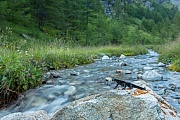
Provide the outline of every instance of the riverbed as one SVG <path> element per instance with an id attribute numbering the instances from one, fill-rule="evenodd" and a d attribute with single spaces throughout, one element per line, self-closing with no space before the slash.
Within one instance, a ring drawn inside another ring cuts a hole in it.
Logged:
<path id="1" fill-rule="evenodd" d="M 156 93 L 160 95 L 176 109 L 180 112 L 180 72 L 174 72 L 170 71 L 165 67 L 158 66 L 158 58 L 159 54 L 149 49 L 149 53 L 144 55 L 131 56 L 121 59 L 117 60 L 107 59 L 109 60 L 96 59 L 94 63 L 82 66 L 77 66 L 71 69 L 58 70 L 57 72 L 60 74 L 60 78 L 52 78 L 48 80 L 46 84 L 31 90 L 26 91 L 23 95 L 21 95 L 20 99 L 11 106 L 0 111 L 0 118 L 8 114 L 16 112 L 21 112 L 25 114 L 40 110 L 45 110 L 51 116 L 59 109 L 67 105 L 73 101 L 90 95 L 99 93 L 113 89 L 117 84 L 114 82 L 107 83 L 105 80 L 106 77 L 111 77 L 120 79 L 129 82 L 140 80 L 136 77 L 140 74 L 142 74 L 146 71 L 155 70 L 164 77 L 159 81 L 146 81 L 149 87 L 155 91 Z M 116 72 L 118 71 L 125 71 L 123 72 Z M 122 63 L 126 63 L 123 66 Z"/>

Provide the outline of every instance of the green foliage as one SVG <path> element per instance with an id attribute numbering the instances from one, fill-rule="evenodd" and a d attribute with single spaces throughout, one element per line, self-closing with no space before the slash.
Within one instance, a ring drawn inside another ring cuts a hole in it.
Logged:
<path id="1" fill-rule="evenodd" d="M 180 60 L 176 60 L 170 67 L 169 65 L 169 69 L 173 71 L 180 72 Z"/>
<path id="2" fill-rule="evenodd" d="M 29 51 L 23 51 L 17 50 L 17 51 L 10 46 L 7 46 L 0 49 L 1 53 L 5 53 L 4 54 L 0 54 L 0 93 L 1 99 L 6 99 L 6 102 L 4 103 L 7 103 L 12 100 L 10 99 L 15 99 L 18 95 L 19 94 L 27 90 L 35 87 L 41 85 L 42 68 L 40 63 L 39 63 L 35 60 L 33 58 L 28 52 Z M 12 97 L 11 95 L 12 93 L 16 93 L 14 98 L 10 98 Z M 10 48 L 11 48 L 13 49 L 9 49 Z"/>
<path id="3" fill-rule="evenodd" d="M 29 44 L 28 48 L 23 47 L 15 45 L 14 43 L 10 43 L 4 46 L 1 46 L 0 51 L 0 91 L 1 101 L 4 101 L 0 103 L 0 104 L 4 104 L 9 102 L 17 98 L 19 94 L 29 89 L 31 89 L 42 84 L 41 81 L 42 76 L 45 71 L 61 69 L 74 67 L 76 65 L 81 65 L 91 63 L 95 60 L 92 59 L 100 53 L 105 53 L 111 56 L 113 55 L 120 56 L 120 54 L 130 55 L 134 55 L 147 53 L 147 51 L 145 47 L 139 46 L 116 46 L 92 47 L 86 47 L 82 48 L 82 47 L 71 48 L 59 47 L 57 41 L 52 42 L 48 42 L 44 45 L 40 43 L 32 41 L 24 44 Z"/>
<path id="4" fill-rule="evenodd" d="M 64 40 L 65 43 L 71 43 L 82 45 L 90 45 L 92 46 L 114 44 L 158 44 L 165 41 L 170 41 L 177 37 L 177 35 L 179 32 L 179 13 L 176 8 L 170 9 L 163 7 L 165 6 L 160 5 L 153 1 L 151 1 L 152 3 L 153 10 L 150 10 L 143 5 L 142 1 L 137 0 L 132 3 L 127 4 L 127 3 L 122 1 L 116 0 L 112 7 L 113 14 L 110 18 L 104 14 L 104 9 L 103 9 L 100 1 L 94 0 L 79 0 L 71 1 L 63 0 L 59 1 L 55 0 L 21 0 L 12 2 L 3 0 L 0 5 L 1 10 L 0 13 L 0 17 L 1 25 L 0 32 L 6 28 L 11 26 L 12 32 L 13 30 L 13 35 L 17 37 L 17 41 L 22 38 L 22 33 L 27 35 L 33 38 L 39 38 L 43 41 L 47 40 L 51 40 L 54 38 Z"/>

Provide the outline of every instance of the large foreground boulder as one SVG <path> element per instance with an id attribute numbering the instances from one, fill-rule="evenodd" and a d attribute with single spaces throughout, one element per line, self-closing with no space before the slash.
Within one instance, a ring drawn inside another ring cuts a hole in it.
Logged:
<path id="1" fill-rule="evenodd" d="M 73 102 L 69 105 L 57 111 L 53 117 L 52 120 L 180 120 L 180 118 L 176 110 L 166 102 L 163 98 L 156 94 L 142 82 L 137 82 L 134 84 L 138 84 L 143 87 L 146 87 L 147 90 L 141 90 L 134 88 L 131 90 L 113 90 L 105 92 L 105 93 L 89 96 Z"/>
<path id="2" fill-rule="evenodd" d="M 23 113 L 15 113 L 5 116 L 2 118 L 0 118 L 0 120 L 180 120 L 179 113 L 160 96 L 156 94 L 148 87 L 144 81 L 137 81 L 133 83 L 135 84 L 142 87 L 142 88 L 146 88 L 146 90 L 142 90 L 134 88 L 130 90 L 129 89 L 125 90 L 113 90 L 107 91 L 103 93 L 98 94 L 89 96 L 75 101 L 73 102 L 69 105 L 62 108 L 57 111 L 56 112 L 52 118 L 49 117 L 45 111 L 39 111 L 29 114 L 24 115 Z"/>

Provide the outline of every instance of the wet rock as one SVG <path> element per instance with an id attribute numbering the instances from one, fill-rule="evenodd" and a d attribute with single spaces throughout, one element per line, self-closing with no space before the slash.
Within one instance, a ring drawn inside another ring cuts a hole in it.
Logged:
<path id="1" fill-rule="evenodd" d="M 63 93 L 66 94 L 64 95 L 70 96 L 74 94 L 75 94 L 76 90 L 76 88 L 77 87 L 71 86 L 67 88 L 69 89 Z"/>
<path id="2" fill-rule="evenodd" d="M 77 72 L 71 72 L 70 75 L 73 76 L 77 76 L 81 73 Z"/>
<path id="3" fill-rule="evenodd" d="M 51 72 L 46 72 L 48 73 L 45 73 L 43 77 L 46 79 L 49 79 L 51 76 Z"/>
<path id="4" fill-rule="evenodd" d="M 50 72 L 46 72 L 48 73 L 43 74 L 43 76 L 41 80 L 42 84 L 46 84 L 46 83 L 51 76 L 51 73 Z"/>
<path id="5" fill-rule="evenodd" d="M 121 73 L 121 70 L 117 69 L 116 72 L 117 73 Z"/>
<path id="6" fill-rule="evenodd" d="M 121 57 L 120 55 L 119 59 L 123 59 L 127 57 L 125 55 L 121 54 Z"/>
<path id="7" fill-rule="evenodd" d="M 64 84 L 68 81 L 66 80 L 58 79 L 58 81 L 60 84 Z"/>
<path id="8" fill-rule="evenodd" d="M 47 96 L 48 100 L 52 100 L 55 99 L 56 96 L 52 94 Z"/>
<path id="9" fill-rule="evenodd" d="M 117 59 L 117 57 L 116 56 L 112 56 L 111 60 L 116 61 Z"/>
<path id="10" fill-rule="evenodd" d="M 147 71 L 142 75 L 142 79 L 145 80 L 158 81 L 163 80 L 163 76 L 156 71 L 157 70 L 153 70 L 151 71 Z"/>
<path id="11" fill-rule="evenodd" d="M 154 68 L 152 67 L 145 67 L 142 69 L 147 70 L 152 70 Z"/>
<path id="12" fill-rule="evenodd" d="M 170 89 L 174 91 L 175 91 L 176 87 L 177 88 L 175 84 L 170 84 L 168 85 L 169 89 Z"/>
<path id="13" fill-rule="evenodd" d="M 165 89 L 162 89 L 156 92 L 158 95 L 164 95 L 165 91 Z"/>
<path id="14" fill-rule="evenodd" d="M 81 81 L 74 81 L 69 83 L 68 84 L 72 86 L 73 85 L 80 85 L 84 83 Z"/>
<path id="15" fill-rule="evenodd" d="M 46 111 L 42 110 L 38 111 L 37 111 L 27 115 L 25 115 L 22 113 L 21 112 L 15 113 L 10 114 L 1 118 L 0 119 L 1 120 L 50 120 L 51 118 L 47 113 Z"/>
<path id="16" fill-rule="evenodd" d="M 86 73 L 89 73 L 91 71 L 87 70 L 82 70 Z"/>
<path id="17" fill-rule="evenodd" d="M 180 99 L 178 99 L 178 103 L 180 104 Z"/>
<path id="18" fill-rule="evenodd" d="M 48 80 L 47 79 L 46 84 L 53 84 L 55 82 L 52 80 Z"/>
<path id="19" fill-rule="evenodd" d="M 138 73 L 138 69 L 133 69 L 132 72 L 134 73 Z"/>
<path id="20" fill-rule="evenodd" d="M 178 120 L 180 119 L 177 114 L 178 114 L 176 110 L 166 102 L 163 98 L 156 94 L 149 88 L 146 85 L 146 84 L 139 81 L 135 83 L 144 86 L 146 86 L 147 91 L 140 90 L 136 89 L 126 90 L 111 90 L 104 93 L 89 96 L 73 102 L 69 105 L 58 110 L 53 117 L 52 120 L 63 120 L 67 119 L 80 120 L 107 120 L 109 119 L 124 120 L 128 118 L 130 120 L 136 120 L 137 118 L 140 120 L 158 120 L 162 119 L 173 120 Z"/>
<path id="21" fill-rule="evenodd" d="M 160 67 L 165 67 L 167 65 L 163 64 L 165 63 L 159 62 L 157 66 Z"/>
<path id="22" fill-rule="evenodd" d="M 47 100 L 41 97 L 36 97 L 34 96 L 31 106 L 39 106 L 46 103 L 47 101 Z M 30 99 L 30 101 L 31 101 L 31 100 Z"/>
<path id="23" fill-rule="evenodd" d="M 52 77 L 55 78 L 59 78 L 60 77 L 60 73 L 56 72 L 51 72 Z"/>
<path id="24" fill-rule="evenodd" d="M 129 70 L 123 70 L 122 72 L 125 74 L 130 74 L 133 73 Z"/>
<path id="25" fill-rule="evenodd" d="M 121 62 L 120 61 L 119 66 L 127 66 L 127 63 L 123 62 Z"/>
<path id="26" fill-rule="evenodd" d="M 142 75 L 141 74 L 137 74 L 137 79 L 142 79 Z"/>
<path id="27" fill-rule="evenodd" d="M 100 59 L 105 60 L 109 60 L 110 58 L 106 55 L 105 55 Z"/>

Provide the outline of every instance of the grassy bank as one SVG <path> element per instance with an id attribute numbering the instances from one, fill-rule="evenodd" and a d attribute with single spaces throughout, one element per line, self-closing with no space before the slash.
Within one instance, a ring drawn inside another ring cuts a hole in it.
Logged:
<path id="1" fill-rule="evenodd" d="M 104 53 L 110 56 L 114 55 L 119 56 L 122 54 L 129 55 L 134 55 L 147 53 L 146 48 L 141 46 L 114 46 L 92 47 L 82 47 L 84 48 L 79 47 L 73 48 L 66 45 L 62 45 L 62 42 L 56 41 L 45 43 L 40 42 L 31 40 L 32 41 L 20 40 L 20 42 L 11 42 L 2 44 L 0 48 L 0 99 L 0 107 L 12 101 L 13 100 L 18 98 L 18 95 L 27 90 L 41 85 L 41 80 L 43 73 L 52 70 L 71 68 L 77 65 L 81 65 L 91 63 L 93 62 L 95 58 L 99 57 L 100 53 Z"/>
<path id="2" fill-rule="evenodd" d="M 160 61 L 164 63 L 169 63 L 173 64 L 169 67 L 170 70 L 180 72 L 180 37 L 178 38 L 174 41 L 170 43 L 164 44 L 166 45 L 157 46 L 155 49 L 160 53 L 159 60 Z"/>

